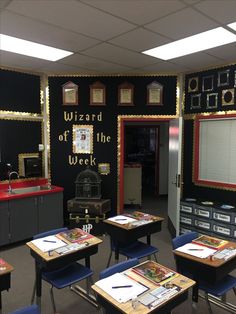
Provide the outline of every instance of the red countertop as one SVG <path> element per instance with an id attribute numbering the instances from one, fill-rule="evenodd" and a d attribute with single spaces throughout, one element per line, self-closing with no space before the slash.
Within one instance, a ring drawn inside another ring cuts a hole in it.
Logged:
<path id="1" fill-rule="evenodd" d="M 2 183 L 0 183 L 0 201 L 7 201 L 13 199 L 18 199 L 35 196 L 49 194 L 60 192 L 62 192 L 64 189 L 61 187 L 51 185 L 50 189 L 41 190 L 19 194 L 9 194 L 8 191 L 8 182 L 6 181 Z M 27 180 L 29 179 L 23 180 L 18 180 L 16 181 L 12 180 L 11 185 L 12 189 L 30 187 L 37 186 L 41 186 L 48 185 L 48 180 L 43 178 L 36 178 L 38 179 L 33 179 Z"/>

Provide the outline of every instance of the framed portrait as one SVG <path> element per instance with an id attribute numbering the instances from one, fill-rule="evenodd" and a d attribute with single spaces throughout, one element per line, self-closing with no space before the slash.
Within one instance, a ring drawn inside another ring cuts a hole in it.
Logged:
<path id="1" fill-rule="evenodd" d="M 73 142 L 72 144 L 73 148 L 72 150 L 74 154 L 92 154 L 93 152 L 93 126 L 91 125 L 73 125 L 73 131 L 72 129 L 73 137 Z"/>
<path id="2" fill-rule="evenodd" d="M 225 86 L 229 85 L 229 77 L 230 71 L 229 69 L 224 71 L 220 71 L 218 72 L 217 85 L 218 87 Z"/>
<path id="3" fill-rule="evenodd" d="M 216 109 L 218 106 L 218 93 L 209 93 L 211 94 L 207 94 L 207 100 L 206 109 Z"/>
<path id="4" fill-rule="evenodd" d="M 235 90 L 233 87 L 232 89 L 228 89 L 222 90 L 222 106 L 230 105 L 234 105 L 235 101 L 234 102 L 235 98 Z"/>
<path id="5" fill-rule="evenodd" d="M 163 85 L 155 81 L 148 85 L 147 86 L 147 105 L 163 105 Z"/>
<path id="6" fill-rule="evenodd" d="M 209 76 L 206 76 L 202 78 L 202 91 L 212 91 L 213 89 L 213 75 Z"/>
<path id="7" fill-rule="evenodd" d="M 192 97 L 191 98 L 190 109 L 200 109 L 201 107 L 201 94 L 194 94 L 190 96 Z"/>
<path id="8" fill-rule="evenodd" d="M 78 85 L 74 84 L 74 83 L 70 81 L 62 85 L 63 101 L 63 105 L 78 105 Z"/>
<path id="9" fill-rule="evenodd" d="M 98 81 L 97 81 L 90 85 L 90 105 L 95 106 L 104 106 L 105 104 L 106 92 L 106 88 L 104 84 Z"/>
<path id="10" fill-rule="evenodd" d="M 188 82 L 188 92 L 194 92 L 198 91 L 198 77 L 193 77 L 189 79 Z"/>
<path id="11" fill-rule="evenodd" d="M 134 88 L 133 84 L 132 84 L 128 82 L 124 82 L 118 86 L 118 105 L 121 106 L 133 106 L 134 104 L 133 100 L 134 94 Z"/>
<path id="12" fill-rule="evenodd" d="M 110 163 L 98 163 L 98 170 L 99 174 L 103 175 L 107 175 L 110 174 Z"/>
<path id="13" fill-rule="evenodd" d="M 236 87 L 236 69 L 234 72 L 234 87 Z"/>

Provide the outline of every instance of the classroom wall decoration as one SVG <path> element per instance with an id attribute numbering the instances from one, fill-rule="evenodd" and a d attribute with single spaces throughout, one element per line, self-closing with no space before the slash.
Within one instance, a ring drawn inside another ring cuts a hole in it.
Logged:
<path id="1" fill-rule="evenodd" d="M 118 150 L 118 116 L 123 115 L 142 117 L 157 116 L 160 118 L 165 116 L 175 117 L 177 114 L 176 94 L 177 84 L 177 76 L 173 75 L 167 76 L 60 76 L 52 76 L 48 77 L 49 89 L 50 117 L 51 176 L 53 184 L 64 187 L 64 194 L 65 208 L 67 200 L 74 196 L 74 182 L 78 173 L 83 170 L 88 166 L 92 169 L 102 174 L 102 198 L 107 199 L 111 199 L 111 207 L 114 214 L 117 210 L 118 162 L 117 154 Z M 79 87 L 79 106 L 70 105 L 62 106 L 63 100 L 62 86 L 67 82 L 71 82 Z M 163 87 L 162 100 L 163 106 L 147 106 L 147 86 L 155 81 Z M 122 88 L 122 98 L 119 94 Z"/>

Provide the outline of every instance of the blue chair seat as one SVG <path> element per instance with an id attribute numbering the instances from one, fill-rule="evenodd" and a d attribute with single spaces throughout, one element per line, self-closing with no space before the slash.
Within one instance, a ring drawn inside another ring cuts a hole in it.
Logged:
<path id="1" fill-rule="evenodd" d="M 207 293 L 213 295 L 217 297 L 220 297 L 224 295 L 230 290 L 235 288 L 236 286 L 236 278 L 230 275 L 228 275 L 223 279 L 217 282 L 217 283 L 213 285 L 206 283 L 202 281 L 199 284 L 199 289 L 203 290 Z"/>
<path id="2" fill-rule="evenodd" d="M 140 241 L 137 241 L 132 244 L 122 248 L 120 248 L 120 253 L 128 258 L 136 258 L 140 259 L 154 254 L 158 252 L 159 250 L 155 247 L 144 243 Z"/>
<path id="3" fill-rule="evenodd" d="M 35 305 L 28 306 L 21 309 L 19 309 L 15 311 L 10 313 L 11 314 L 40 314 L 39 308 L 38 306 L 34 304 Z"/>
<path id="4" fill-rule="evenodd" d="M 42 275 L 43 279 L 58 289 L 61 289 L 74 284 L 77 282 L 87 278 L 93 275 L 93 271 L 90 269 L 76 262 L 76 263 L 71 264 L 68 266 L 55 271 L 45 272 L 44 271 Z"/>

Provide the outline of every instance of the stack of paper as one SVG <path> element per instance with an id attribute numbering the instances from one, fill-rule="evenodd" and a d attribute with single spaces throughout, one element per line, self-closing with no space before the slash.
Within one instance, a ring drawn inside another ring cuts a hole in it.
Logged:
<path id="1" fill-rule="evenodd" d="M 183 252 L 181 253 L 186 253 L 190 255 L 192 255 L 199 258 L 206 258 L 214 254 L 217 250 L 206 247 L 202 245 L 198 245 L 193 243 L 188 243 L 176 249 L 176 251 Z"/>
<path id="2" fill-rule="evenodd" d="M 68 244 L 67 243 L 61 240 L 57 237 L 55 235 L 51 235 L 51 236 L 44 237 L 42 238 L 36 239 L 30 242 L 32 243 L 43 252 L 46 252 L 51 251 L 64 246 Z"/>
<path id="3" fill-rule="evenodd" d="M 126 302 L 131 299 L 135 298 L 142 293 L 148 290 L 148 287 L 145 286 L 129 278 L 123 274 L 119 273 L 117 273 L 109 277 L 102 279 L 95 283 L 95 285 L 96 285 L 108 294 L 114 299 L 120 303 L 122 303 Z"/>
<path id="4" fill-rule="evenodd" d="M 109 218 L 108 219 L 108 220 L 121 224 L 126 224 L 137 221 L 136 219 L 123 215 L 117 215 L 117 216 Z"/>

